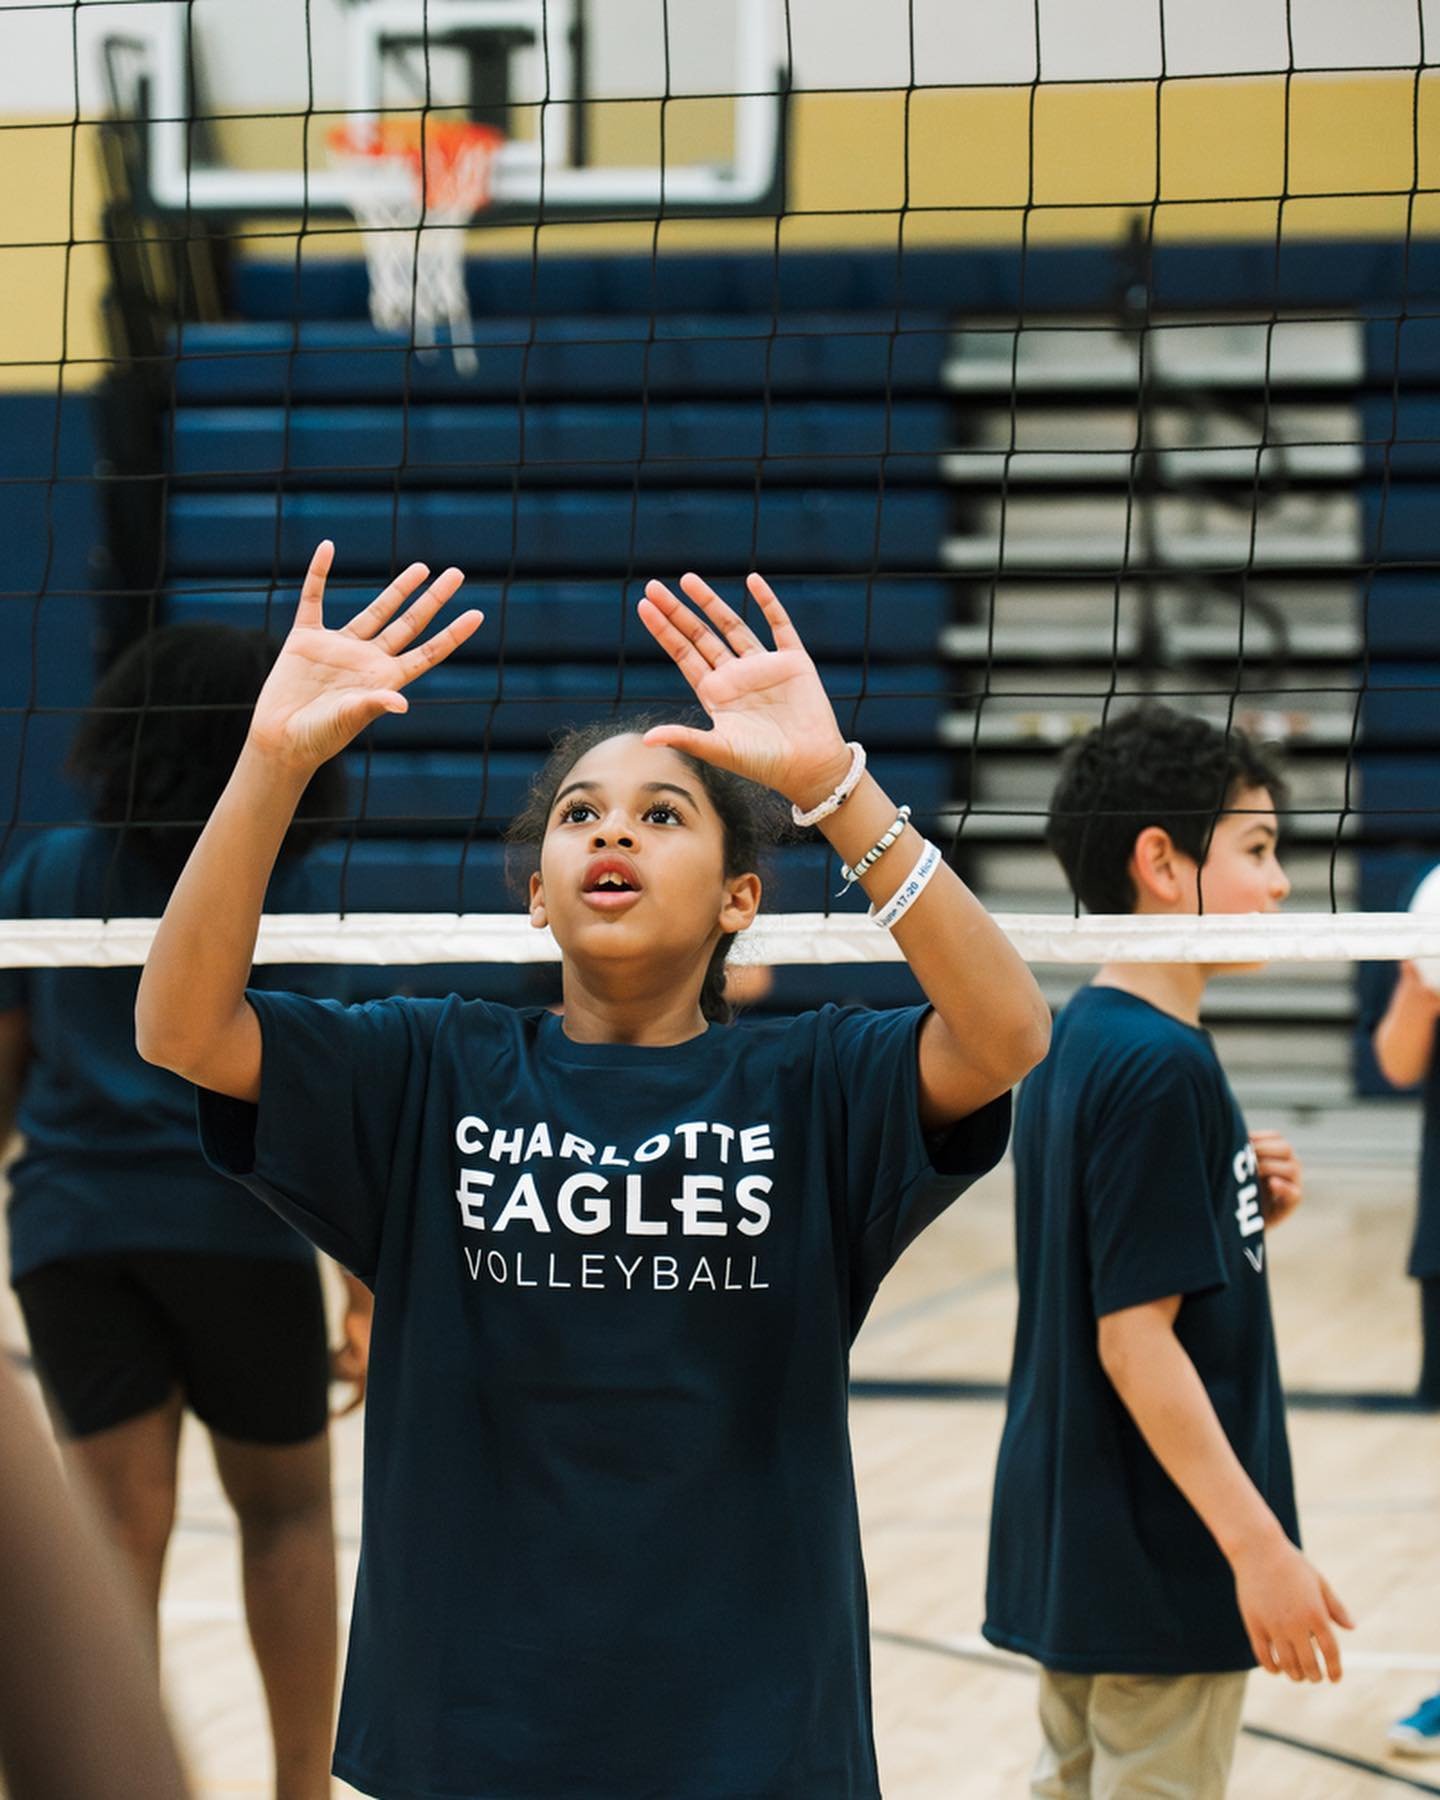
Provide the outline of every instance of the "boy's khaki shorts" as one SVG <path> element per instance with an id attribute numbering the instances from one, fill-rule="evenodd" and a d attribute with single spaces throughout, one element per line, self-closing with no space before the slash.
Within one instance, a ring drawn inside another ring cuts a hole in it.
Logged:
<path id="1" fill-rule="evenodd" d="M 1240 1725 L 1246 1672 L 1179 1676 L 1078 1675 L 1040 1670 L 1039 1711 L 1044 1740 L 1032 1780 L 1031 1794 L 1044 1800 L 1123 1800 L 1163 1794 L 1176 1800 L 1223 1800 Z"/>

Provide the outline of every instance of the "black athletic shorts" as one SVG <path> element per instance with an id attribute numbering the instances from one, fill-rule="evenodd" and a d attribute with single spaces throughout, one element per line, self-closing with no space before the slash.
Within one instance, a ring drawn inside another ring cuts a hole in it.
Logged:
<path id="1" fill-rule="evenodd" d="M 178 1387 L 201 1422 L 226 1437 L 249 1443 L 284 1445 L 309 1440 L 327 1427 L 329 1354 L 319 1268 L 311 1261 L 147 1250 L 60 1261 L 40 1266 L 15 1282 L 38 1374 L 59 1422 L 72 1437 L 84 1437 L 122 1424 L 162 1405 Z"/>

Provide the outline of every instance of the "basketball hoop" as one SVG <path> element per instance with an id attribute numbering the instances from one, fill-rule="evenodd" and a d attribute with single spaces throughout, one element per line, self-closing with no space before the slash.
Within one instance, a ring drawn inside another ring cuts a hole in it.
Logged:
<path id="1" fill-rule="evenodd" d="M 371 121 L 359 127 L 339 126 L 326 135 L 332 159 L 347 182 L 349 205 L 363 229 L 370 287 L 370 315 L 377 329 L 405 334 L 419 350 L 437 346 L 437 325 L 446 322 L 455 369 L 470 374 L 478 368 L 465 283 L 466 224 L 489 203 L 494 156 L 504 141 L 504 133 L 489 125 L 428 119 Z"/>

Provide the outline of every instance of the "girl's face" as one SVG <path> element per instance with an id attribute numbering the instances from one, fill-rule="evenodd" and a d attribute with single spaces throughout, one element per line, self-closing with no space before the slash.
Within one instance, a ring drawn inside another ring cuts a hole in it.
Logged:
<path id="1" fill-rule="evenodd" d="M 760 882 L 755 874 L 725 875 L 723 824 L 695 770 L 671 749 L 646 746 L 639 735 L 629 734 L 608 739 L 584 755 L 561 781 L 547 823 L 539 871 L 530 882 L 530 916 L 536 927 L 550 926 L 566 957 L 594 963 L 646 961 L 678 982 L 701 976 L 720 934 L 744 929 L 752 921 L 760 900 Z"/>

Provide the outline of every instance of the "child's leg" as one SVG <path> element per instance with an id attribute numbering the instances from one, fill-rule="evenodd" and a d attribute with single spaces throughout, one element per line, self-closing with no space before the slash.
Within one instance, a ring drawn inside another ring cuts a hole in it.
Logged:
<path id="1" fill-rule="evenodd" d="M 1420 1283 L 1421 1299 L 1422 1361 L 1417 1396 L 1423 1405 L 1440 1408 L 1440 1277 L 1424 1277 Z"/>
<path id="2" fill-rule="evenodd" d="M 1163 1793 L 1175 1800 L 1224 1800 L 1240 1724 L 1246 1680 L 1245 1672 L 1183 1676 L 1095 1676 L 1088 1719 L 1094 1758 L 1090 1792 L 1095 1800 L 1138 1800 L 1139 1796 Z"/>
<path id="3" fill-rule="evenodd" d="M 331 1501 L 329 1436 L 326 1432 L 302 1444 L 275 1446 L 237 1443 L 212 1433 L 217 1470 L 239 1520 L 246 1619 L 266 1695 L 274 1743 L 276 1800 L 321 1800 L 330 1793 L 329 1771 L 338 1650 L 336 1563 Z"/>
<path id="4" fill-rule="evenodd" d="M 1090 1800 L 1092 1751 L 1088 1719 L 1092 1677 L 1040 1669 L 1038 1705 L 1043 1741 L 1031 1781 L 1031 1794 L 1038 1800 Z"/>

